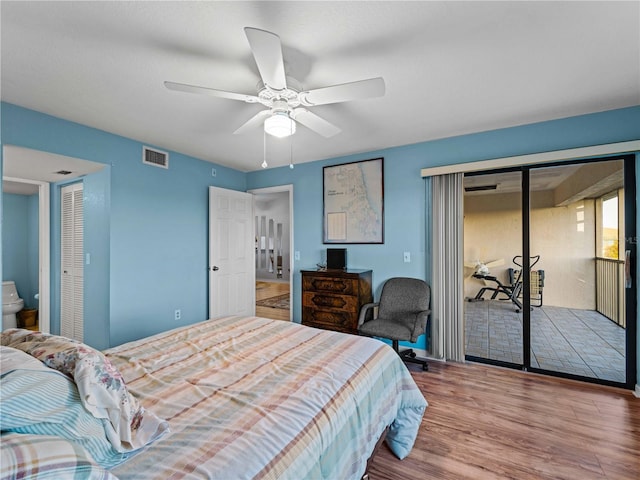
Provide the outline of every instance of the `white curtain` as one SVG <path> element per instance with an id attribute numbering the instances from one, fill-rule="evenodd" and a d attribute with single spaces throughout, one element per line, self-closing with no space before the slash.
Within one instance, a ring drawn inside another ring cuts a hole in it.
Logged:
<path id="1" fill-rule="evenodd" d="M 464 362 L 464 329 L 463 252 L 463 173 L 453 173 L 431 177 L 431 195 L 432 217 L 431 239 L 432 243 L 432 299 L 431 303 L 432 339 L 432 353 L 435 358 Z"/>

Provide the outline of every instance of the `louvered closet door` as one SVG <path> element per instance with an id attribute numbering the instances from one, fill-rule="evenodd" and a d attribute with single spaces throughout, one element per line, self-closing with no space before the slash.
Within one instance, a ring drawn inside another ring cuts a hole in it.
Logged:
<path id="1" fill-rule="evenodd" d="M 61 309 L 60 316 L 61 320 L 60 335 L 83 341 L 83 187 L 81 183 L 63 187 L 61 191 Z"/>

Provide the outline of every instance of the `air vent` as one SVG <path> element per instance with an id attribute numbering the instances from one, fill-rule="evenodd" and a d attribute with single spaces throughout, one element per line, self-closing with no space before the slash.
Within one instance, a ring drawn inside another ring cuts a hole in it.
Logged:
<path id="1" fill-rule="evenodd" d="M 165 152 L 149 148 L 150 147 L 143 147 L 143 155 L 142 159 L 144 164 L 151 165 L 168 169 L 168 164 L 169 156 L 167 152 Z"/>
<path id="2" fill-rule="evenodd" d="M 470 187 L 466 187 L 464 188 L 465 192 L 474 192 L 478 191 L 495 190 L 497 189 L 497 185 L 493 184 L 495 185 L 474 186 Z"/>

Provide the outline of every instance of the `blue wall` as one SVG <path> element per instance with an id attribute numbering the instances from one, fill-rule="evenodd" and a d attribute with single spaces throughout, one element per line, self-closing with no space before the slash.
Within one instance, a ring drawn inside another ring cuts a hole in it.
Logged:
<path id="1" fill-rule="evenodd" d="M 3 193 L 3 206 L 4 228 L 2 237 L 3 273 L 3 280 L 14 280 L 20 297 L 24 299 L 26 307 L 36 307 L 37 303 L 34 297 L 38 290 L 38 195 L 20 195 Z"/>
<path id="2" fill-rule="evenodd" d="M 385 157 L 385 243 L 381 245 L 349 245 L 348 263 L 351 268 L 371 268 L 374 272 L 374 293 L 377 299 L 382 282 L 390 276 L 403 275 L 430 279 L 429 241 L 426 232 L 431 206 L 426 194 L 429 182 L 420 177 L 421 168 L 640 139 L 640 107 L 635 107 L 433 141 L 298 165 L 292 170 L 286 167 L 243 173 L 219 165 L 217 177 L 210 177 L 212 164 L 170 151 L 170 170 L 144 166 L 140 160 L 142 143 L 3 103 L 2 143 L 41 150 L 99 162 L 109 166 L 110 185 L 102 185 L 108 195 L 100 228 L 110 235 L 99 248 L 109 245 L 109 255 L 100 259 L 109 270 L 109 274 L 96 279 L 91 291 L 109 305 L 97 309 L 112 345 L 207 318 L 207 185 L 242 190 L 289 184 L 294 184 L 294 249 L 301 252 L 301 259 L 294 267 L 293 307 L 295 320 L 300 321 L 300 268 L 314 267 L 327 246 L 322 244 L 322 166 L 380 157 Z M 177 308 L 182 309 L 182 321 L 174 322 L 172 311 Z M 411 251 L 412 263 L 403 263 L 403 251 Z M 415 346 L 426 348 L 424 337 Z"/>
<path id="3" fill-rule="evenodd" d="M 61 188 L 66 185 L 81 181 L 83 185 L 84 238 L 83 247 L 85 255 L 89 255 L 89 262 L 84 264 L 84 341 L 97 348 L 104 349 L 110 346 L 110 231 L 110 166 L 105 165 L 104 169 L 96 173 L 84 176 L 81 180 L 75 179 L 52 184 L 50 189 L 51 213 L 51 262 L 54 267 L 61 264 L 61 236 L 59 219 L 61 215 Z M 51 290 L 51 306 L 50 319 L 52 332 L 60 332 L 60 271 L 52 271 L 50 280 Z"/>
<path id="4" fill-rule="evenodd" d="M 246 191 L 246 174 L 170 151 L 169 170 L 142 164 L 142 143 L 2 102 L 2 144 L 19 146 L 103 163 L 108 167 L 101 178 L 84 181 L 94 183 L 95 196 L 85 193 L 90 203 L 85 214 L 85 223 L 97 225 L 96 233 L 85 239 L 85 250 L 91 254 L 91 264 L 87 266 L 85 302 L 91 310 L 85 314 L 87 343 L 103 348 L 172 328 L 206 319 L 208 290 L 207 261 L 208 185 Z M 58 188 L 52 188 L 52 220 L 59 213 Z M 52 299 L 59 274 L 57 262 L 52 261 Z M 57 255 L 56 240 L 58 232 L 52 231 L 52 260 Z M 174 321 L 174 309 L 182 309 L 182 320 Z M 215 165 L 217 176 L 211 178 L 211 169 Z"/>
<path id="5" fill-rule="evenodd" d="M 419 176 L 422 168 L 472 162 L 490 159 L 640 139 L 640 107 L 630 108 L 444 139 L 298 165 L 292 171 L 288 166 L 274 169 L 260 170 L 247 174 L 247 188 L 251 189 L 287 184 L 294 184 L 294 250 L 300 251 L 301 260 L 295 264 L 293 306 L 295 319 L 299 320 L 301 310 L 300 269 L 312 267 L 321 260 L 321 256 L 327 245 L 322 244 L 322 182 L 324 166 L 380 157 L 384 157 L 384 191 L 385 243 L 381 245 L 347 245 L 349 268 L 371 268 L 373 272 L 374 297 L 378 298 L 381 285 L 387 278 L 400 275 L 413 276 L 430 280 L 431 266 L 429 256 L 430 242 L 425 232 L 430 221 L 431 202 L 426 193 L 431 183 Z M 411 263 L 403 263 L 403 251 L 411 252 Z M 418 340 L 417 348 L 427 349 L 425 336 Z"/>

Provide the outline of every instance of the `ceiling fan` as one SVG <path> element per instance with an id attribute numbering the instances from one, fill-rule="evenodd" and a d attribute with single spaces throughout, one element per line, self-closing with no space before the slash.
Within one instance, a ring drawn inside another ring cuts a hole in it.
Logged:
<path id="1" fill-rule="evenodd" d="M 278 35 L 261 29 L 245 27 L 245 32 L 261 77 L 256 95 L 229 92 L 210 88 L 166 81 L 163 84 L 170 90 L 208 95 L 216 97 L 243 101 L 247 103 L 259 103 L 268 108 L 259 112 L 236 130 L 234 134 L 242 134 L 262 124 L 265 132 L 278 137 L 284 137 L 294 134 L 298 123 L 325 137 L 331 137 L 341 132 L 340 128 L 305 108 L 314 106 L 383 96 L 385 92 L 385 84 L 383 78 L 379 77 L 310 90 L 302 90 L 298 82 L 285 74 L 284 61 L 280 39 Z"/>
<path id="2" fill-rule="evenodd" d="M 499 259 L 485 262 L 480 260 L 476 260 L 475 262 L 465 262 L 464 267 L 472 270 L 470 274 L 465 278 L 468 278 L 475 274 L 486 275 L 490 274 L 490 268 L 498 266 L 504 265 L 504 259 Z"/>

